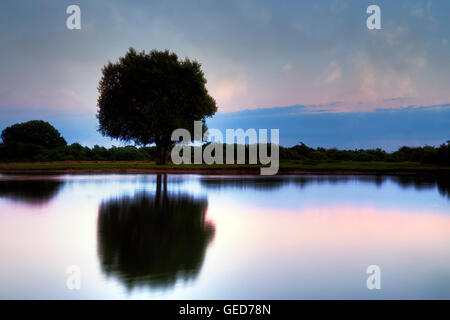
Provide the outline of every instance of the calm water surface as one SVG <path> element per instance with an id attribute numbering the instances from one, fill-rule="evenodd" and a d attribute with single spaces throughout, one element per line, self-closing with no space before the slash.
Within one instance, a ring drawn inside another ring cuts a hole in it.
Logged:
<path id="1" fill-rule="evenodd" d="M 355 298 L 359 299 L 402 298 L 450 298 L 450 184 L 448 179 L 360 176 L 291 176 L 263 177 L 255 176 L 139 175 L 74 175 L 68 176 L 0 176 L 0 298 L 5 299 L 123 299 L 272 299 Z M 381 290 L 368 290 L 366 286 L 368 265 L 378 265 L 381 269 Z M 77 265 L 81 271 L 81 290 L 67 290 L 67 267 Z"/>

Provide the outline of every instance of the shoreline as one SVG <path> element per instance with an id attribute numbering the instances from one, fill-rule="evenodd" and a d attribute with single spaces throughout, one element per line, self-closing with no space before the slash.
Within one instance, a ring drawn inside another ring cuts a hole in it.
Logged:
<path id="1" fill-rule="evenodd" d="M 182 165 L 178 166 L 172 165 L 165 165 L 159 166 L 149 162 L 134 162 L 130 161 L 116 162 L 107 162 L 71 161 L 69 162 L 15 163 L 0 163 L 0 174 L 6 175 L 10 174 L 12 175 L 25 174 L 29 175 L 90 174 L 184 174 L 219 175 L 260 175 L 260 166 L 256 165 Z M 298 163 L 281 162 L 277 175 L 391 175 L 406 175 L 435 176 L 439 175 L 450 176 L 450 167 L 430 166 L 422 165 L 415 163 L 400 163 L 372 162 L 368 163 L 344 162 Z"/>
<path id="2" fill-rule="evenodd" d="M 90 168 L 88 163 L 84 167 L 68 166 L 59 168 L 47 163 L 45 167 L 28 165 L 0 165 L 0 175 L 18 175 L 22 174 L 31 175 L 46 175 L 109 174 L 189 174 L 212 175 L 260 175 L 260 167 L 193 167 L 185 168 L 164 167 L 160 168 L 154 167 L 143 168 L 135 167 L 129 163 L 130 167 L 113 166 L 105 167 L 96 167 L 94 162 Z M 280 166 L 277 175 L 379 175 L 403 175 L 426 176 L 450 176 L 450 169 L 446 167 L 442 168 L 389 168 L 384 169 L 380 168 L 316 168 L 286 167 Z"/>

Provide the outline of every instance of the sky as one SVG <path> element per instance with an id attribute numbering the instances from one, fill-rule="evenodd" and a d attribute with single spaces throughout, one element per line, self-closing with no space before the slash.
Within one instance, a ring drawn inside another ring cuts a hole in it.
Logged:
<path id="1" fill-rule="evenodd" d="M 392 149 L 402 145 L 439 144 L 450 139 L 450 0 L 400 0 L 396 1 L 332 0 L 315 1 L 245 0 L 209 1 L 205 0 L 137 1 L 102 0 L 91 1 L 59 0 L 2 0 L 0 6 L 0 129 L 17 122 L 35 119 L 48 120 L 58 128 L 69 142 L 78 142 L 88 145 L 122 145 L 97 133 L 96 107 L 101 69 L 108 61 L 117 61 L 131 46 L 139 50 L 168 49 L 183 57 L 199 60 L 205 73 L 209 93 L 217 100 L 218 112 L 208 123 L 210 128 L 279 128 L 281 145 L 291 145 L 302 141 L 309 145 L 344 148 L 377 147 Z M 66 26 L 66 8 L 73 3 L 81 7 L 81 30 L 69 30 Z M 367 7 L 376 3 L 381 9 L 381 30 L 370 30 L 366 27 Z"/>

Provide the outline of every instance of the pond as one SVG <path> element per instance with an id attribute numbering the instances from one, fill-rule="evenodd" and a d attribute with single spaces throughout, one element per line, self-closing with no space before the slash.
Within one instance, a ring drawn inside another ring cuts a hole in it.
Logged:
<path id="1" fill-rule="evenodd" d="M 446 299 L 450 298 L 450 183 L 448 177 L 318 175 L 256 176 L 156 175 L 57 175 L 40 176 L 0 175 L 0 299 L 370 299 Z M 379 267 L 380 290 L 367 288 L 367 268 L 374 265 Z M 73 288 L 69 283 L 74 275 L 75 269 L 79 287 Z"/>

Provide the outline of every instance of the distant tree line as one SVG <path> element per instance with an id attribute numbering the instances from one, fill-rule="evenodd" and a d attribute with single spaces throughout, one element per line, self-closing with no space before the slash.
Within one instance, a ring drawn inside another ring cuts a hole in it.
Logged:
<path id="1" fill-rule="evenodd" d="M 288 148 L 280 147 L 280 159 L 287 160 L 312 160 L 335 161 L 393 161 L 400 162 L 407 161 L 439 164 L 446 165 L 450 165 L 450 140 L 443 144 L 438 147 L 429 146 L 419 147 L 410 147 L 404 146 L 400 148 L 395 152 L 389 153 L 379 148 L 375 149 L 340 150 L 333 148 L 327 149 L 319 147 L 315 149 L 309 147 L 302 143 L 298 145 Z"/>
<path id="2" fill-rule="evenodd" d="M 141 147 L 131 146 L 106 148 L 97 145 L 91 148 L 76 143 L 69 145 L 56 129 L 47 122 L 34 120 L 24 123 L 14 125 L 3 130 L 1 135 L 2 141 L 0 145 L 0 162 L 32 162 L 55 161 L 157 161 L 159 156 L 156 146 Z M 362 149 L 354 150 L 339 150 L 335 148 L 311 148 L 303 143 L 290 147 L 279 147 L 280 161 L 298 160 L 305 161 L 392 161 L 400 162 L 409 161 L 445 165 L 450 166 L 450 140 L 438 147 L 429 146 L 419 147 L 402 147 L 395 152 L 389 153 L 379 148 L 366 150 Z M 247 160 L 249 152 L 249 145 L 245 146 Z M 236 158 L 237 145 L 234 146 Z M 226 148 L 224 148 L 224 159 L 226 155 Z M 194 155 L 193 149 L 190 154 Z M 201 147 L 191 147 L 192 149 Z"/>

